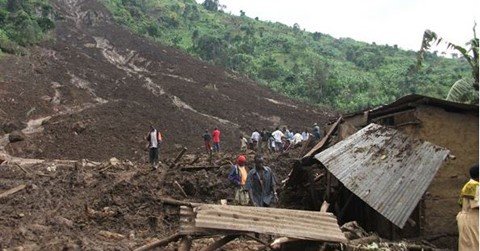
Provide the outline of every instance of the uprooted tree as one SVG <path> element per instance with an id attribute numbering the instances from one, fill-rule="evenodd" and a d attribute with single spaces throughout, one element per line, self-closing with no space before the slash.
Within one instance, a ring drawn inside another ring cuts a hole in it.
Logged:
<path id="1" fill-rule="evenodd" d="M 472 72 L 472 79 L 461 79 L 455 82 L 450 89 L 446 98 L 448 100 L 469 103 L 474 103 L 478 104 L 479 76 L 479 40 L 476 35 L 476 22 L 473 27 L 473 38 L 465 45 L 469 47 L 468 49 L 445 40 L 434 32 L 426 29 L 423 35 L 422 44 L 418 54 L 417 66 L 421 67 L 425 54 L 431 47 L 434 44 L 438 45 L 443 42 L 447 45 L 447 49 L 453 48 L 462 54 L 463 58 L 467 61 L 471 68 Z"/>

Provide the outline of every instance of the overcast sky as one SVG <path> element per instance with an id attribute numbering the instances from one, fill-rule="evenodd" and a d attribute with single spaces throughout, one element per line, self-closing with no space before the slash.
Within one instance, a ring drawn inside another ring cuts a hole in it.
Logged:
<path id="1" fill-rule="evenodd" d="M 261 20 L 277 21 L 291 26 L 295 23 L 299 24 L 301 28 L 311 32 L 317 31 L 331 35 L 336 38 L 347 37 L 370 43 L 397 45 L 404 49 L 419 50 L 424 29 L 430 29 L 452 42 L 463 46 L 473 35 L 472 28 L 475 21 L 479 21 L 480 0 L 220 0 L 220 4 L 227 6 L 225 12 L 238 15 L 240 10 L 245 11 L 247 16 L 253 18 L 257 17 Z M 200 4 L 204 0 L 197 0 Z"/>

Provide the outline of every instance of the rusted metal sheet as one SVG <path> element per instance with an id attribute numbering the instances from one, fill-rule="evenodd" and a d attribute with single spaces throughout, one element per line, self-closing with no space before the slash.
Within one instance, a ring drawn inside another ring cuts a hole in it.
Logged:
<path id="1" fill-rule="evenodd" d="M 196 214 L 195 223 L 195 227 L 226 230 L 251 232 L 309 240 L 336 242 L 346 243 L 346 238 L 339 228 L 336 217 L 330 213 L 272 208 L 255 207 L 220 205 L 204 204 L 195 208 Z"/>
<path id="2" fill-rule="evenodd" d="M 217 235 L 230 234 L 234 234 L 237 232 L 229 231 L 222 231 L 214 229 L 210 229 L 197 227 L 195 225 L 195 216 L 194 209 L 190 206 L 180 206 L 179 233 L 185 235 L 195 235 L 199 236 L 206 235 Z"/>
<path id="3" fill-rule="evenodd" d="M 342 141 L 314 156 L 348 189 L 386 218 L 399 227 L 403 227 L 425 192 L 448 154 L 449 150 L 404 134 L 394 129 L 385 127 L 375 124 L 371 124 Z"/>
<path id="4" fill-rule="evenodd" d="M 369 119 L 391 113 L 396 112 L 400 110 L 408 109 L 422 105 L 427 105 L 431 106 L 440 107 L 448 111 L 457 112 L 471 112 L 478 115 L 478 105 L 466 104 L 454 102 L 416 94 L 411 94 L 402 97 L 392 103 L 374 108 L 369 111 Z"/>

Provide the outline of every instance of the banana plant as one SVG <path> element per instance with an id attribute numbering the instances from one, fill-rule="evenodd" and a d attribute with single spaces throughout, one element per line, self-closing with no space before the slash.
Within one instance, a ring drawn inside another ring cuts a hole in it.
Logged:
<path id="1" fill-rule="evenodd" d="M 425 54 L 434 44 L 438 45 L 443 42 L 447 45 L 447 49 L 453 48 L 454 49 L 461 53 L 470 66 L 472 71 L 472 79 L 466 79 L 457 81 L 451 88 L 447 97 L 454 101 L 465 102 L 465 97 L 470 96 L 467 92 L 471 92 L 472 88 L 476 91 L 476 98 L 472 102 L 478 103 L 479 77 L 479 40 L 476 35 L 476 22 L 473 27 L 473 38 L 465 45 L 469 47 L 468 49 L 445 40 L 434 32 L 428 29 L 424 31 L 421 47 L 417 55 L 417 67 L 420 68 L 424 59 Z M 460 98 L 457 100 L 454 98 Z"/>

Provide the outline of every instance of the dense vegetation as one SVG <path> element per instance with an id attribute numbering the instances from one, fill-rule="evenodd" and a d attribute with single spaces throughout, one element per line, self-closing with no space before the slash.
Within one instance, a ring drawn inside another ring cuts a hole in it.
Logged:
<path id="1" fill-rule="evenodd" d="M 203 59 L 247 75 L 261 83 L 289 96 L 346 111 L 387 103 L 405 94 L 416 93 L 442 98 L 446 97 L 450 86 L 459 79 L 470 76 L 468 64 L 463 59 L 447 59 L 428 52 L 425 56 L 424 65 L 421 69 L 416 68 L 416 52 L 402 50 L 395 46 L 370 44 L 346 38 L 336 39 L 326 34 L 306 32 L 297 25 L 290 27 L 283 24 L 261 21 L 247 17 L 243 11 L 237 17 L 222 12 L 218 0 L 208 0 L 199 5 L 193 0 L 104 0 L 118 22 L 129 27 L 139 34 L 147 35 L 157 41 L 180 48 Z"/>
<path id="2" fill-rule="evenodd" d="M 3 51 L 9 53 L 17 53 L 22 52 L 22 46 L 31 45 L 37 43 L 43 39 L 46 32 L 54 27 L 53 16 L 53 11 L 51 6 L 47 0 L 0 0 L 0 53 Z"/>

